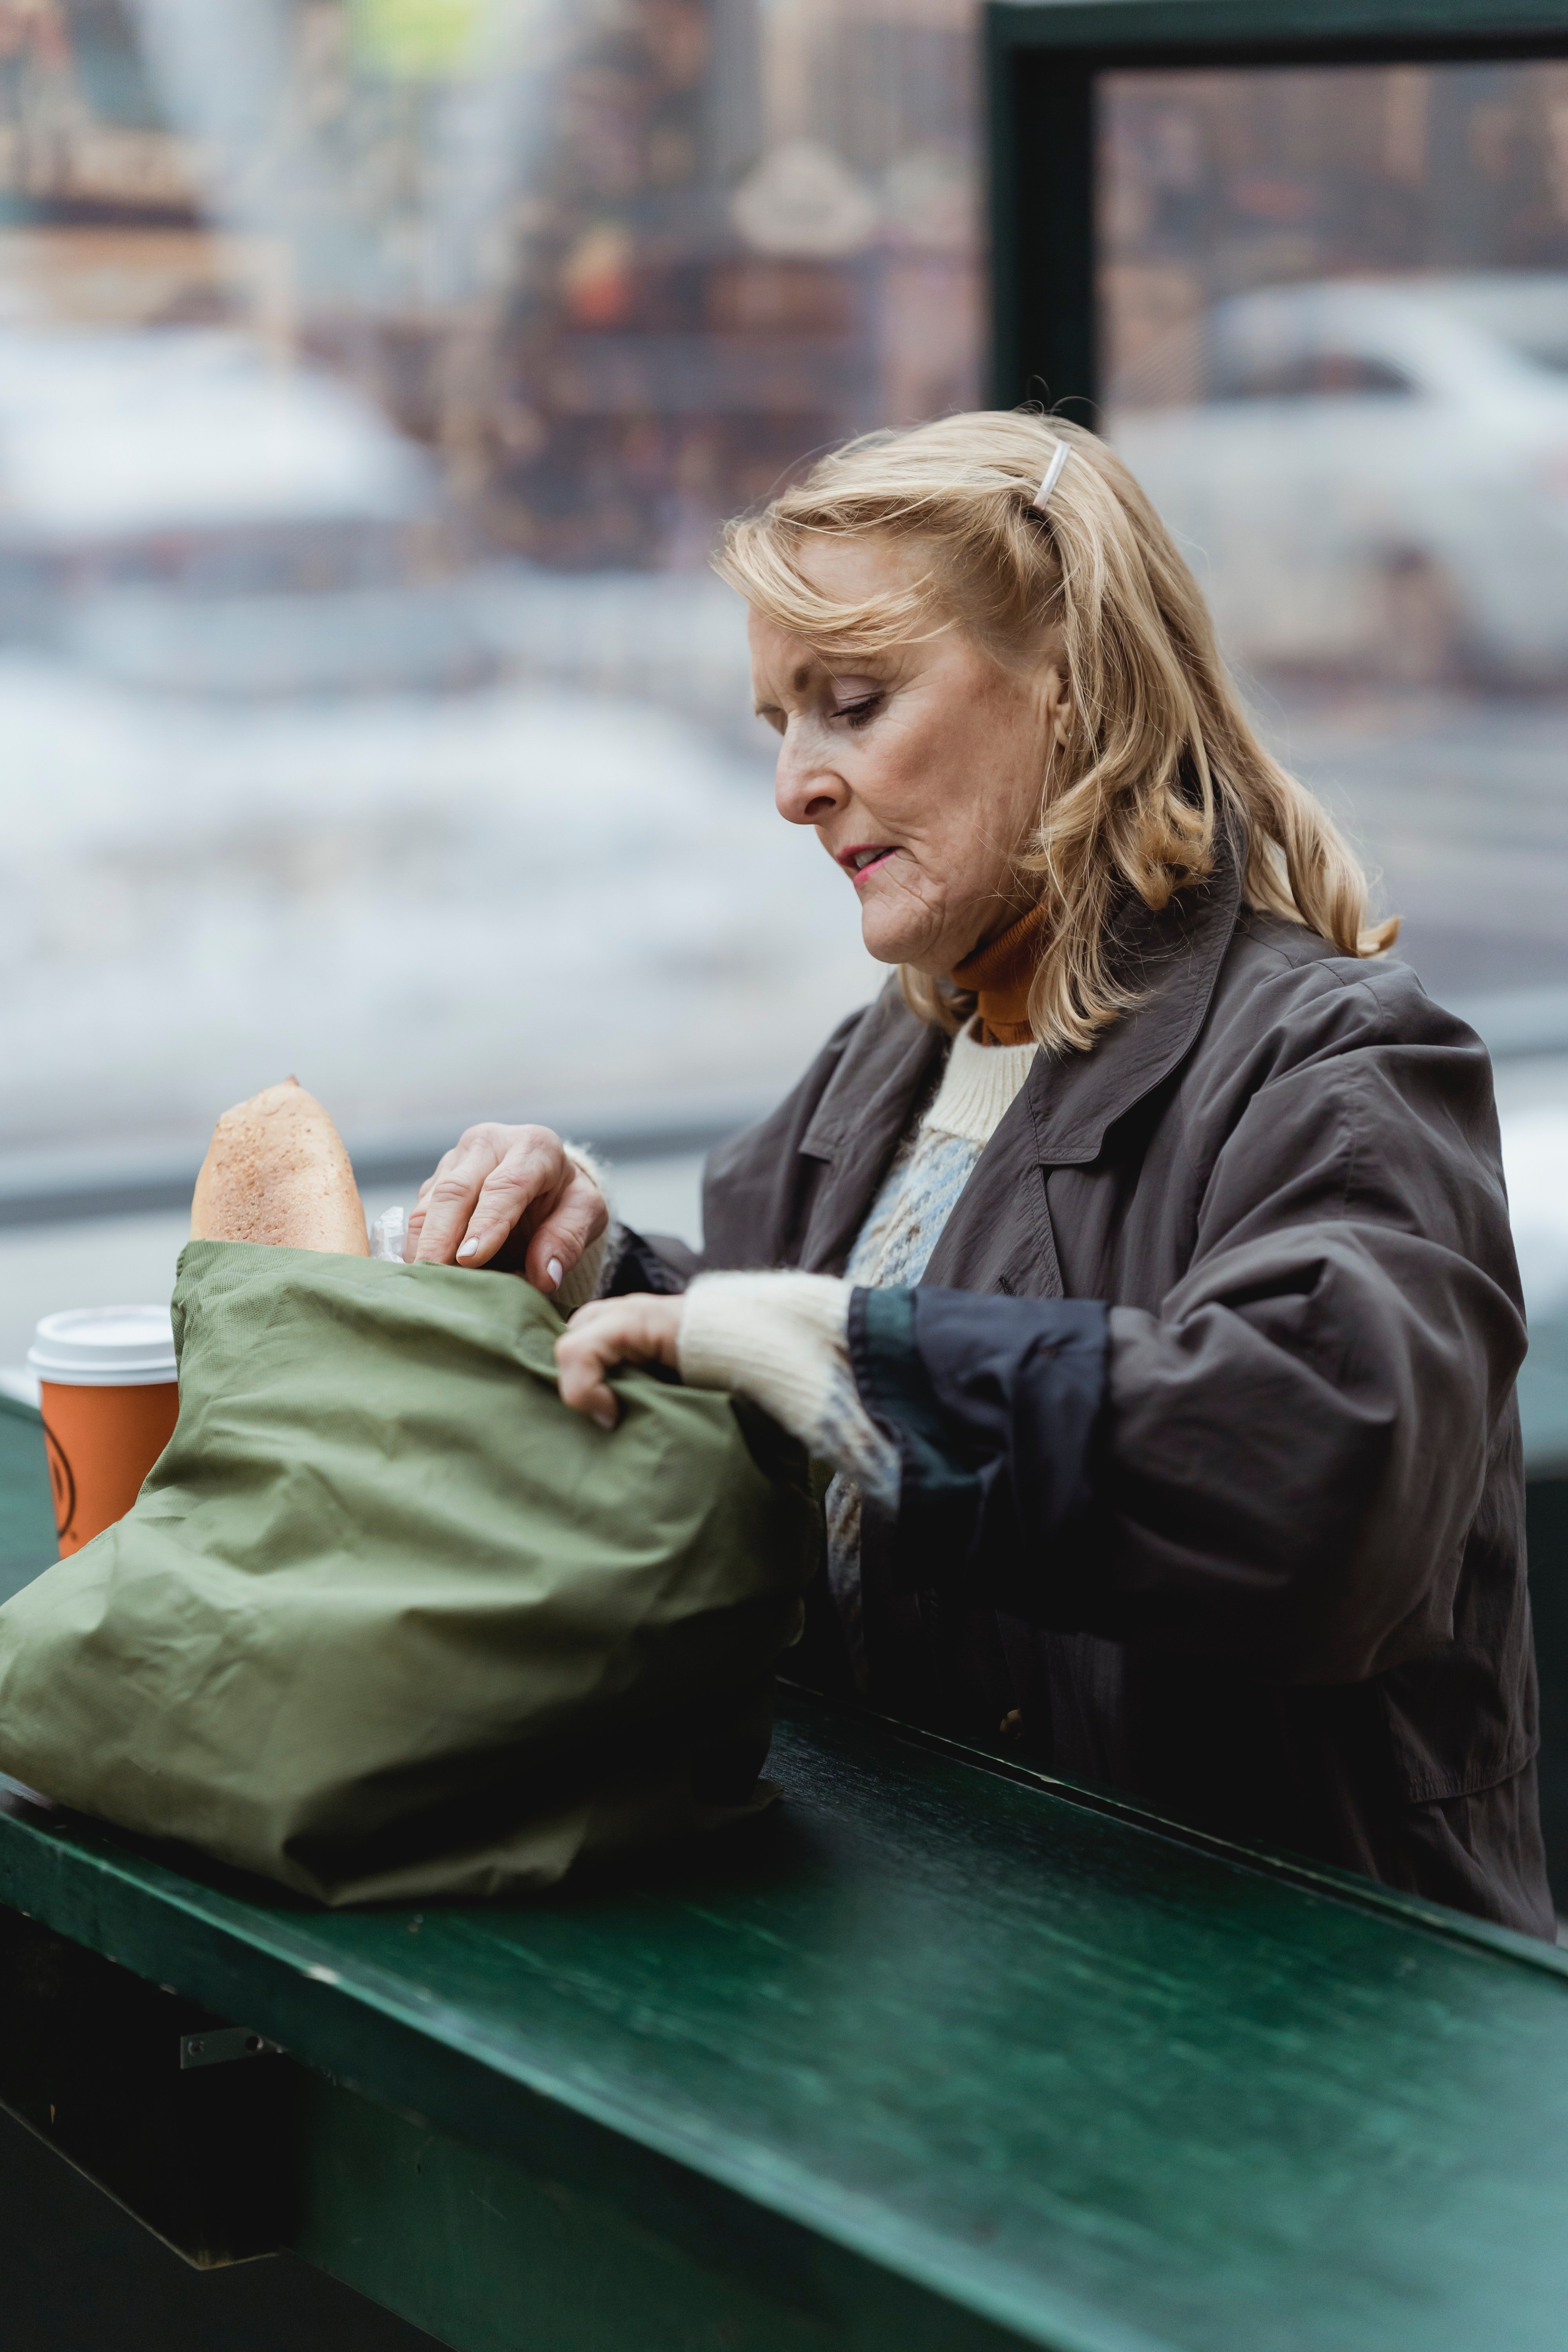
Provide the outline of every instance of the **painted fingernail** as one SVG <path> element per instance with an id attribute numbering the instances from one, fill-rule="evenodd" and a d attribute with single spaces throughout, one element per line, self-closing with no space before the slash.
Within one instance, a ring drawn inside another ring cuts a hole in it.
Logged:
<path id="1" fill-rule="evenodd" d="M 559 1289 L 563 1277 L 563 1267 L 559 1258 L 552 1257 L 547 1264 L 547 1274 L 553 1286 Z"/>
<path id="2" fill-rule="evenodd" d="M 609 1412 L 596 1412 L 592 1416 L 599 1427 L 606 1432 L 613 1431 L 616 1426 L 616 1416 Z"/>
<path id="3" fill-rule="evenodd" d="M 479 1245 L 478 1238 L 470 1237 L 459 1244 L 456 1255 L 458 1259 L 469 1257 L 476 1253 Z"/>

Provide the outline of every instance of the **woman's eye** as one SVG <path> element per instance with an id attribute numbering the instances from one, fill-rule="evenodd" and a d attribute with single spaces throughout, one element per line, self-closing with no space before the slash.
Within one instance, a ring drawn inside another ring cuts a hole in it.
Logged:
<path id="1" fill-rule="evenodd" d="M 836 708 L 831 715 L 835 718 L 846 720 L 852 729 L 861 728 L 867 725 L 885 698 L 878 693 Z"/>

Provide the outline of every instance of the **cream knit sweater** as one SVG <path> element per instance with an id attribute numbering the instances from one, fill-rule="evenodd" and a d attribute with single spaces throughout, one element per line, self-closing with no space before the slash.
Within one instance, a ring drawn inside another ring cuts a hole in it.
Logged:
<path id="1" fill-rule="evenodd" d="M 860 1662 L 858 1570 L 860 1499 L 865 1494 L 888 1509 L 896 1504 L 900 1473 L 897 1448 L 864 1411 L 851 1370 L 846 1333 L 851 1289 L 918 1283 L 974 1163 L 1027 1078 L 1037 1046 L 984 1046 L 967 1030 L 954 1038 L 936 1095 L 902 1142 L 854 1246 L 843 1278 L 789 1271 L 700 1276 L 685 1295 L 679 1342 L 679 1373 L 688 1384 L 741 1392 L 762 1405 L 837 1473 L 827 1497 L 829 1578 L 858 1665 Z"/>

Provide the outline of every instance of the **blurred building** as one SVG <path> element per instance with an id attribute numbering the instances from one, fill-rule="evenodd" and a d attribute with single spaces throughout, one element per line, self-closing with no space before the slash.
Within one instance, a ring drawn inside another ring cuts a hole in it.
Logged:
<path id="1" fill-rule="evenodd" d="M 1122 72 L 1105 77 L 1100 114 L 1100 330 L 1112 436 L 1193 555 L 1231 656 L 1252 672 L 1454 688 L 1557 688 L 1568 677 L 1568 63 Z"/>
<path id="2" fill-rule="evenodd" d="M 461 511 L 482 544 L 563 565 L 689 566 L 701 560 L 720 517 L 759 496 L 805 452 L 855 431 L 972 401 L 978 375 L 972 9 L 960 0 L 603 0 L 574 11 L 510 0 L 233 0 L 206 16 L 180 0 L 0 0 L 0 318 L 121 327 L 226 322 L 354 378 L 403 431 L 439 450 Z"/>
<path id="3" fill-rule="evenodd" d="M 789 1080 L 836 1019 L 874 988 L 842 876 L 771 807 L 771 739 L 752 721 L 742 614 L 702 563 L 719 520 L 840 436 L 972 403 L 978 393 L 977 105 L 972 0 L 0 0 L 0 972 L 12 1018 L 0 1037 L 1 1162 L 53 1152 L 193 1150 L 219 1107 L 295 1068 L 357 1133 L 447 1131 L 469 1118 L 750 1101 Z M 1568 835 L 1557 705 L 1568 665 L 1568 68 L 1546 64 L 1107 76 L 1098 223 L 1115 433 L 1203 573 L 1230 652 L 1267 684 L 1269 740 L 1352 813 L 1425 977 L 1458 993 L 1561 985 Z"/>
<path id="4" fill-rule="evenodd" d="M 1105 77 L 1101 107 L 1100 214 L 1105 249 L 1100 273 L 1103 369 L 1112 406 L 1178 404 L 1205 396 L 1199 328 L 1213 303 L 1256 289 L 1327 278 L 1568 270 L 1568 61 L 1519 64 L 1119 73 Z"/>

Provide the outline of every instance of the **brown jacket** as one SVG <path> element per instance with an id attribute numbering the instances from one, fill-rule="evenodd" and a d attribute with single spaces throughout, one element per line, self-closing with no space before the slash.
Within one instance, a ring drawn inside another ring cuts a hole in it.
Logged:
<path id="1" fill-rule="evenodd" d="M 870 1528 L 862 1556 L 872 1700 L 890 1712 L 992 1743 L 1016 1709 L 1026 1750 L 1058 1771 L 1128 1789 L 1217 1831 L 1300 1851 L 1535 1934 L 1553 1932 L 1535 1807 L 1536 1686 L 1524 1570 L 1521 1449 L 1512 1383 L 1526 1343 L 1486 1050 L 1397 963 L 1351 961 L 1305 929 L 1245 909 L 1233 864 L 1157 917 L 1133 907 L 1119 950 L 1145 996 L 1088 1055 L 1042 1056 L 971 1176 L 905 1314 L 911 1379 L 925 1386 L 927 1433 L 973 1496 L 973 1527 L 932 1566 L 920 1441 L 900 1428 L 909 1380 L 880 1380 L 861 1337 L 855 1360 L 863 1394 L 905 1446 L 905 1496 L 897 1526 Z M 714 1154 L 706 1177 L 704 1265 L 839 1270 L 944 1044 L 891 988 L 842 1027 L 776 1113 Z M 1067 1447 L 1082 1460 L 1051 1465 L 1057 1491 L 1082 1488 L 1068 1525 L 1038 1504 L 1040 1458 Z M 818 1616 L 815 1671 L 832 1681 L 834 1629 Z M 1098 1348 L 1084 1312 L 1059 1301 L 1104 1302 Z"/>

